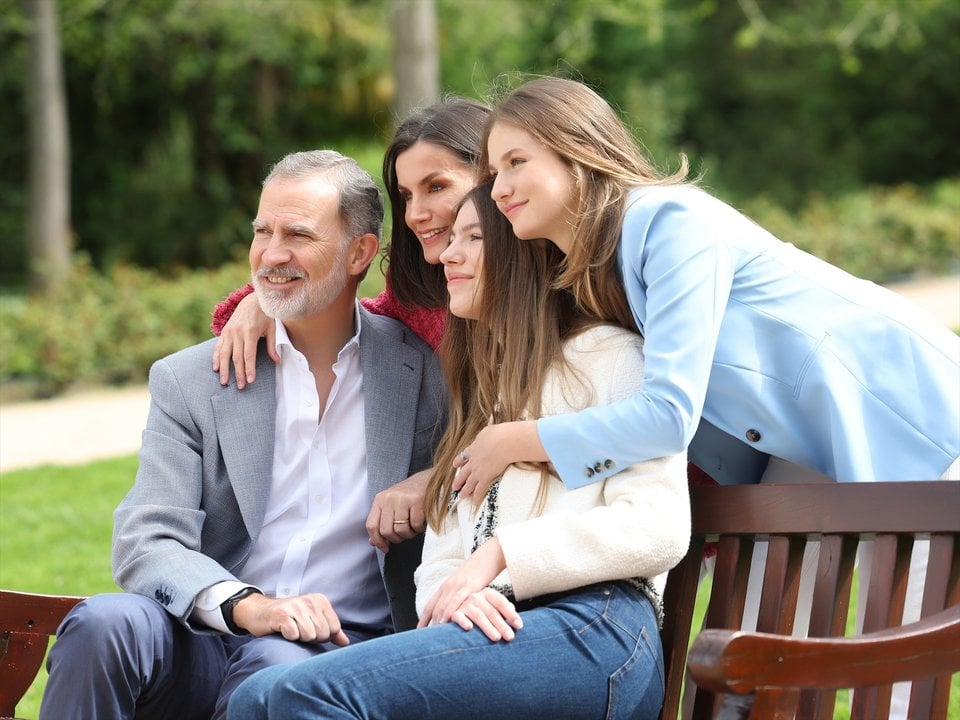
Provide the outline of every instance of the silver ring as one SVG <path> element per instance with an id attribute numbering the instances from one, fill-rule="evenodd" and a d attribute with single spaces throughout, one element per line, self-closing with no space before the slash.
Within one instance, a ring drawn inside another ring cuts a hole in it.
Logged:
<path id="1" fill-rule="evenodd" d="M 459 457 L 464 464 L 468 461 L 468 457 L 466 451 L 467 450 L 462 450 Z"/>

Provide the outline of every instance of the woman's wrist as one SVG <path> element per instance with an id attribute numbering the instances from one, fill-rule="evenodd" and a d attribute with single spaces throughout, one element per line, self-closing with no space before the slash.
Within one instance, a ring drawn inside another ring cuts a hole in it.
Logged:
<path id="1" fill-rule="evenodd" d="M 547 462 L 549 458 L 540 440 L 535 419 L 505 423 L 501 426 L 504 437 L 504 445 L 511 458 L 511 462 Z"/>
<path id="2" fill-rule="evenodd" d="M 240 302 L 248 295 L 254 292 L 254 288 L 251 282 L 248 284 L 230 293 L 224 300 L 217 304 L 212 314 L 211 329 L 214 335 L 219 337 L 224 327 L 232 316 Z"/>

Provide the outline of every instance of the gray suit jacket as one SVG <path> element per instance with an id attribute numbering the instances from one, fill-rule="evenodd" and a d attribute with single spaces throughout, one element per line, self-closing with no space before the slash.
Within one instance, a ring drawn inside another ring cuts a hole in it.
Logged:
<path id="1" fill-rule="evenodd" d="M 135 484 L 114 513 L 113 568 L 115 580 L 124 590 L 154 598 L 187 627 L 197 593 L 218 582 L 238 579 L 262 525 L 271 480 L 274 443 L 276 369 L 260 343 L 256 382 L 240 392 L 233 381 L 225 388 L 210 368 L 214 339 L 176 353 L 155 363 L 150 372 L 151 405 L 140 453 L 140 463 Z M 363 378 L 368 474 L 371 504 L 375 494 L 429 465 L 445 421 L 446 399 L 439 363 L 431 349 L 400 322 L 361 311 L 360 355 Z M 413 571 L 419 563 L 421 540 L 411 540 L 392 547 L 388 555 L 378 554 L 396 628 L 403 629 L 415 626 Z"/>

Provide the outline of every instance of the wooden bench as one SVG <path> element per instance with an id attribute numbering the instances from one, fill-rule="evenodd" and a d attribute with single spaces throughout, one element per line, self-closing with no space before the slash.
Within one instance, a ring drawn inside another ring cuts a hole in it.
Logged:
<path id="1" fill-rule="evenodd" d="M 960 482 L 929 482 L 769 485 L 692 488 L 693 536 L 687 556 L 670 574 L 665 595 L 666 621 L 662 634 L 666 667 L 666 697 L 661 719 L 681 718 L 681 687 L 687 670 L 697 686 L 683 708 L 698 720 L 709 718 L 833 718 L 837 688 L 857 688 L 850 717 L 865 720 L 887 717 L 893 681 L 914 680 L 910 703 L 910 718 L 946 719 L 952 672 L 960 671 Z M 919 622 L 900 627 L 912 549 L 916 539 L 929 540 L 929 557 Z M 868 585 L 862 635 L 845 638 L 855 561 L 860 543 L 867 539 L 875 544 L 871 573 L 857 580 Z M 715 567 L 704 629 L 687 652 L 693 621 L 693 612 L 704 547 L 706 542 L 716 542 Z M 808 542 L 819 543 L 819 559 L 814 575 L 807 638 L 791 637 L 800 592 L 803 557 Z M 740 632 L 754 547 L 761 540 L 768 544 L 755 632 Z"/>
<path id="2" fill-rule="evenodd" d="M 945 720 L 952 673 L 960 671 L 960 482 L 936 482 L 692 487 L 693 535 L 688 556 L 670 573 L 665 598 L 667 620 L 662 633 L 666 667 L 666 696 L 661 718 L 832 718 L 838 688 L 863 688 L 855 692 L 851 718 L 884 718 L 893 681 L 912 679 L 911 718 Z M 49 639 L 62 618 L 79 599 L 0 591 L 0 716 L 10 716 L 39 671 Z M 868 586 L 863 635 L 844 638 L 858 544 L 865 539 L 874 541 L 875 551 Z M 929 560 L 920 621 L 900 627 L 911 551 L 916 539 L 930 540 Z M 810 602 L 809 637 L 791 637 L 801 583 L 800 576 L 805 544 L 819 542 L 819 562 Z M 766 541 L 767 549 L 756 632 L 740 631 L 754 545 Z M 715 571 L 703 581 L 712 584 L 703 630 L 692 625 L 705 547 L 716 547 Z M 686 676 L 688 689 L 685 703 L 681 687 Z M 688 652 L 689 638 L 698 636 Z"/>

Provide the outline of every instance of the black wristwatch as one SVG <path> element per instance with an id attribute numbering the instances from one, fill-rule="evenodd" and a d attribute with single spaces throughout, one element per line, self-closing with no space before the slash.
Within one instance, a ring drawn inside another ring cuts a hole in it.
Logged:
<path id="1" fill-rule="evenodd" d="M 262 594 L 261 591 L 253 587 L 246 587 L 228 598 L 220 605 L 222 616 L 225 623 L 230 632 L 235 635 L 244 635 L 249 634 L 247 630 L 243 629 L 236 625 L 233 619 L 233 615 L 236 604 L 245 598 L 253 594 Z"/>

